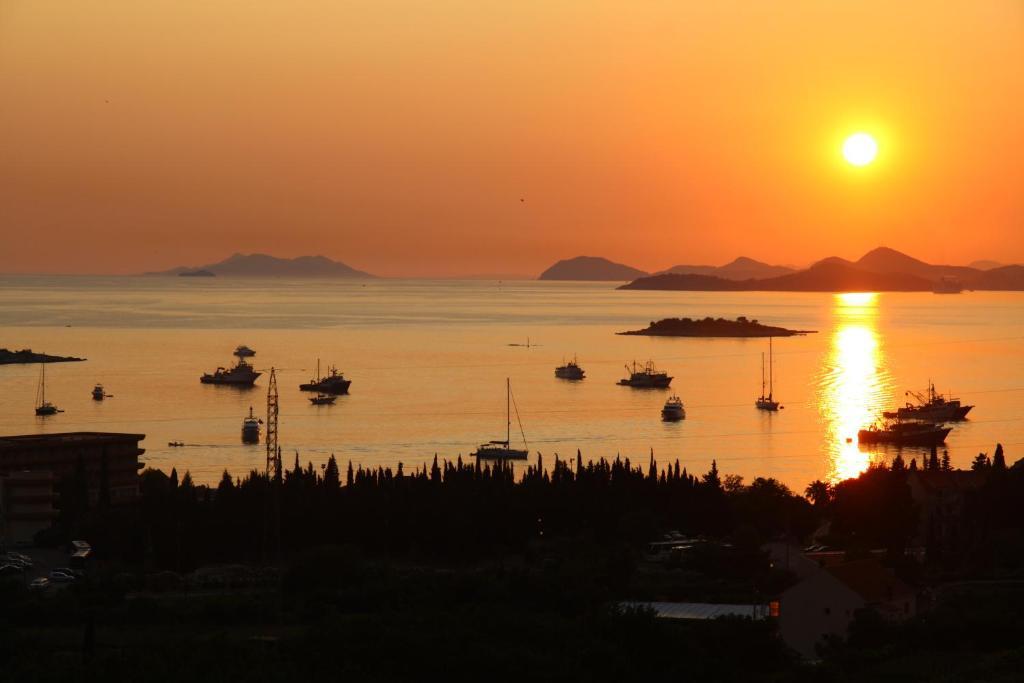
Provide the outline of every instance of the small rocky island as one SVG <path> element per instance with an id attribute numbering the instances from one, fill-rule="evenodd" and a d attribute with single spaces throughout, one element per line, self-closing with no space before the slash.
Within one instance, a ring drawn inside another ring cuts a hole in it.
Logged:
<path id="1" fill-rule="evenodd" d="M 214 277 L 217 275 L 211 271 L 203 269 L 196 269 L 198 270 L 185 271 L 178 273 L 179 277 Z"/>
<path id="2" fill-rule="evenodd" d="M 814 330 L 792 330 L 780 327 L 764 325 L 755 320 L 740 316 L 735 320 L 707 317 L 703 319 L 679 318 L 671 318 L 649 323 L 649 327 L 641 330 L 628 331 L 617 333 L 624 335 L 666 336 L 687 337 L 784 337 L 814 333 Z"/>
<path id="3" fill-rule="evenodd" d="M 43 354 L 34 352 L 29 349 L 24 349 L 16 351 L 9 350 L 5 348 L 0 348 L 0 365 L 9 364 L 49 363 L 60 362 L 74 362 L 83 361 L 87 359 L 76 357 L 67 357 Z"/>

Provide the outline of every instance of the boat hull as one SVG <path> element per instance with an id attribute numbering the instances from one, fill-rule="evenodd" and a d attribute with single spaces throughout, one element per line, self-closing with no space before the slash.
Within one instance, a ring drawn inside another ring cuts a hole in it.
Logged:
<path id="1" fill-rule="evenodd" d="M 779 410 L 780 404 L 773 400 L 761 398 L 754 403 L 756 408 L 763 411 L 775 412 Z"/>
<path id="2" fill-rule="evenodd" d="M 528 457 L 528 451 L 524 450 L 501 447 L 493 448 L 482 447 L 475 452 L 471 453 L 472 456 L 482 460 L 526 460 Z"/>
<path id="3" fill-rule="evenodd" d="M 681 410 L 662 409 L 661 414 L 662 421 L 671 422 L 681 421 L 685 418 L 685 412 Z"/>
<path id="4" fill-rule="evenodd" d="M 958 421 L 965 420 L 967 415 L 974 406 L 965 406 L 945 405 L 934 407 L 906 407 L 900 408 L 896 411 L 887 411 L 883 416 L 890 417 L 896 417 L 902 420 L 923 420 L 935 422 Z"/>
<path id="5" fill-rule="evenodd" d="M 327 381 L 304 383 L 299 385 L 299 389 L 303 391 L 310 391 L 322 393 L 337 394 L 347 394 L 352 380 L 342 379 L 336 379 Z"/>
<path id="6" fill-rule="evenodd" d="M 256 373 L 247 377 L 220 377 L 206 374 L 201 377 L 200 382 L 204 384 L 242 386 L 252 386 L 261 373 Z"/>
<path id="7" fill-rule="evenodd" d="M 858 435 L 858 442 L 864 444 L 886 444 L 902 446 L 920 446 L 924 447 L 937 446 L 943 444 L 946 438 L 953 428 L 941 427 L 933 430 L 905 433 L 897 433 L 885 430 L 859 430 Z"/>
<path id="8" fill-rule="evenodd" d="M 576 381 L 584 379 L 585 375 L 584 371 L 580 370 L 574 370 L 558 368 L 554 371 L 556 378 Z"/>
<path id="9" fill-rule="evenodd" d="M 671 377 L 656 377 L 652 378 L 644 377 L 619 380 L 619 386 L 626 386 L 639 389 L 664 389 L 669 387 L 673 378 Z"/>

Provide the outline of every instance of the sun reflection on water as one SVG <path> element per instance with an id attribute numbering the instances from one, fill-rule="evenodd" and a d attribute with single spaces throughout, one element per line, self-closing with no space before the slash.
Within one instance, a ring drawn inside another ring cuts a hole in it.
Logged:
<path id="1" fill-rule="evenodd" d="M 819 411 L 825 426 L 825 449 L 830 459 L 827 477 L 833 481 L 854 476 L 865 470 L 871 461 L 871 454 L 861 451 L 857 444 L 857 430 L 874 422 L 891 390 L 891 379 L 887 368 L 877 325 L 879 296 L 875 293 L 844 293 L 836 295 L 834 307 L 835 327 L 820 379 Z"/>

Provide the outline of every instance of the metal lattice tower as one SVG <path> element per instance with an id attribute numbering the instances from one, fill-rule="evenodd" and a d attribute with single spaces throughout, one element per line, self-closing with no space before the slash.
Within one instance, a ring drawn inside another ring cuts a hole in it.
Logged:
<path id="1" fill-rule="evenodd" d="M 268 478 L 276 478 L 280 472 L 278 438 L 278 416 L 279 412 L 278 399 L 278 393 L 275 370 L 272 366 L 270 371 L 267 398 L 267 412 L 265 437 L 266 453 L 266 473 Z"/>

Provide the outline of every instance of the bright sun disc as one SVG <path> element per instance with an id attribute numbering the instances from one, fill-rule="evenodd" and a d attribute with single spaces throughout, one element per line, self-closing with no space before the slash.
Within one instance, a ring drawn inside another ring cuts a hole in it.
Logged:
<path id="1" fill-rule="evenodd" d="M 857 166 L 863 166 L 873 162 L 878 150 L 877 144 L 873 138 L 867 133 L 860 132 L 852 135 L 847 138 L 843 145 L 843 157 L 851 164 Z"/>

